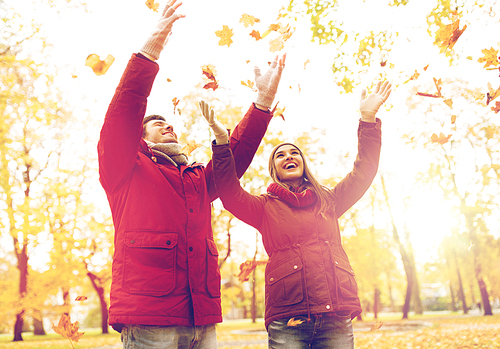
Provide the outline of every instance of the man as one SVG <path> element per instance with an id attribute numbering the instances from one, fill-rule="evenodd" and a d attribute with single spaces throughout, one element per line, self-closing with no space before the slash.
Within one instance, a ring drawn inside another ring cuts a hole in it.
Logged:
<path id="1" fill-rule="evenodd" d="M 174 0 L 169 0 L 156 28 L 139 53 L 132 56 L 110 103 L 101 132 L 98 147 L 100 180 L 109 200 L 115 229 L 109 320 L 110 325 L 122 334 L 123 348 L 217 348 L 215 324 L 222 321 L 220 293 L 220 272 L 218 268 L 218 253 L 211 228 L 210 203 L 217 198 L 211 162 L 205 166 L 189 162 L 186 156 L 181 153 L 177 135 L 166 119 L 158 115 L 144 116 L 148 97 L 159 68 L 156 62 L 168 39 L 173 22 L 186 16 L 174 13 L 181 4 Z M 229 143 L 236 159 L 238 174 L 241 177 L 251 162 L 272 116 L 268 109 L 272 104 L 284 65 L 285 55 L 278 61 L 277 57 L 264 75 L 256 68 L 257 99 L 232 133 L 229 139 L 227 130 L 218 122 L 210 122 L 217 144 Z M 199 105 L 205 116 L 212 112 L 203 100 Z"/>

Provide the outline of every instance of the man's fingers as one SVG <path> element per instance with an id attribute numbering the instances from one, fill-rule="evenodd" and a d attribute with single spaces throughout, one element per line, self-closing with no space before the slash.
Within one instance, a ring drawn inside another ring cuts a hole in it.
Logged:
<path id="1" fill-rule="evenodd" d="M 361 98 L 361 103 L 366 97 L 367 91 L 364 87 L 362 90 L 360 100 Z"/>
<path id="2" fill-rule="evenodd" d="M 261 77 L 261 71 L 259 67 L 255 66 L 254 69 L 255 76 L 255 80 L 256 80 Z"/>

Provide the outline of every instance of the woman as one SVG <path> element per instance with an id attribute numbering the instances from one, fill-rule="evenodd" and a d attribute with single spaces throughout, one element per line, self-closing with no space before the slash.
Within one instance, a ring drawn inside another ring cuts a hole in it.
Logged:
<path id="1" fill-rule="evenodd" d="M 265 322 L 268 334 L 270 348 L 354 348 L 354 341 L 351 320 L 361 312 L 354 273 L 341 243 L 338 218 L 360 199 L 369 187 L 377 171 L 381 144 L 381 121 L 374 116 L 391 93 L 391 83 L 378 83 L 373 93 L 366 97 L 366 89 L 362 91 L 360 107 L 361 118 L 358 130 L 358 154 L 352 171 L 332 189 L 322 186 L 311 173 L 300 149 L 292 143 L 283 143 L 274 148 L 269 158 L 269 170 L 272 181 L 264 195 L 251 195 L 242 189 L 236 176 L 234 160 L 228 145 L 213 145 L 214 178 L 217 189 L 225 208 L 241 220 L 261 231 L 264 246 L 270 258 L 266 266 L 265 289 L 266 299 Z M 214 116 L 205 115 L 210 123 Z"/>

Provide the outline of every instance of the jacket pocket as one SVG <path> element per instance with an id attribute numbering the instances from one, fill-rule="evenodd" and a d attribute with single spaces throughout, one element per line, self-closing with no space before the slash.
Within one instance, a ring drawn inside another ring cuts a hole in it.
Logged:
<path id="1" fill-rule="evenodd" d="M 358 293 L 357 283 L 354 276 L 354 272 L 349 268 L 349 269 L 339 265 L 336 261 L 335 263 L 337 280 L 339 287 L 339 289 L 343 297 L 348 298 L 358 298 L 357 291 Z"/>
<path id="2" fill-rule="evenodd" d="M 271 302 L 270 306 L 282 306 L 296 304 L 303 300 L 302 271 L 303 266 L 300 257 L 296 256 L 291 259 L 285 260 L 281 260 L 280 264 L 276 266 L 268 263 L 269 271 L 266 271 L 266 293 L 268 293 L 268 298 Z"/>
<path id="3" fill-rule="evenodd" d="M 207 246 L 207 290 L 212 298 L 217 298 L 221 296 L 221 276 L 218 264 L 218 258 L 219 254 L 215 243 L 212 239 L 206 238 Z"/>
<path id="4" fill-rule="evenodd" d="M 174 290 L 176 283 L 176 258 L 178 233 L 145 232 L 133 231 L 125 233 L 123 286 L 130 294 L 136 294 L 154 296 L 164 296 L 169 294 Z"/>

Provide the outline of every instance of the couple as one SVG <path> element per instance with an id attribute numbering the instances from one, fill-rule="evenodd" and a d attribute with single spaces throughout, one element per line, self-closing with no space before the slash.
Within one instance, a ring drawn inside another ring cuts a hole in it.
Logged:
<path id="1" fill-rule="evenodd" d="M 365 193 L 376 173 L 380 150 L 380 120 L 375 118 L 376 112 L 389 96 L 391 84 L 379 84 L 369 96 L 363 91 L 360 105 L 361 119 L 358 130 L 359 152 L 352 171 L 332 189 L 322 186 L 310 172 L 300 149 L 287 142 L 274 148 L 269 161 L 270 175 L 273 181 L 266 194 L 255 196 L 243 191 L 238 180 L 250 164 L 272 117 L 270 110 L 287 57 L 276 58 L 264 75 L 254 69 L 258 96 L 230 136 L 206 103 L 200 101 L 200 109 L 214 133 L 213 158 L 207 165 L 192 162 L 181 152 L 176 133 L 164 117 L 157 115 L 144 116 L 148 97 L 158 70 L 157 60 L 169 37 L 173 22 L 185 16 L 175 13 L 181 3 L 171 0 L 165 8 L 157 26 L 139 53 L 132 55 L 107 111 L 98 146 L 100 180 L 106 192 L 110 204 L 115 230 L 109 322 L 112 327 L 122 333 L 123 348 L 217 348 L 215 324 L 222 321 L 218 254 L 211 227 L 211 202 L 219 196 L 226 209 L 261 232 L 269 260 L 266 269 L 266 307 L 265 322 L 271 348 L 354 348 L 351 320 L 361 312 L 354 275 L 342 246 L 337 219 Z M 297 325 L 287 326 L 292 317 Z"/>

